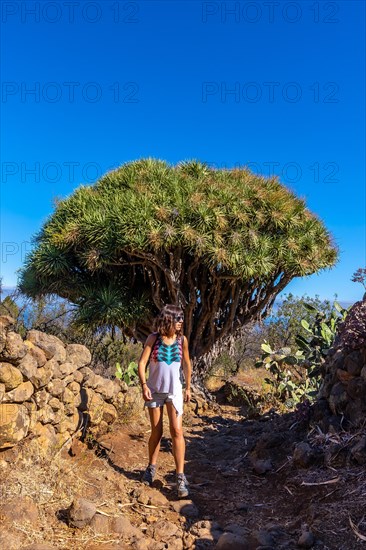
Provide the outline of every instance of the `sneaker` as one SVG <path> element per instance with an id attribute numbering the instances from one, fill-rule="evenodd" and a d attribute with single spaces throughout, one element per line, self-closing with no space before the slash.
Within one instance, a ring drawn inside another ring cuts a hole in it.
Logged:
<path id="1" fill-rule="evenodd" d="M 151 486 L 154 480 L 155 475 L 156 471 L 156 466 L 151 464 L 149 464 L 144 473 L 141 480 L 144 484 Z"/>
<path id="2" fill-rule="evenodd" d="M 178 497 L 181 498 L 187 497 L 189 494 L 188 488 L 187 487 L 188 483 L 186 478 L 184 474 L 177 474 L 177 489 Z"/>

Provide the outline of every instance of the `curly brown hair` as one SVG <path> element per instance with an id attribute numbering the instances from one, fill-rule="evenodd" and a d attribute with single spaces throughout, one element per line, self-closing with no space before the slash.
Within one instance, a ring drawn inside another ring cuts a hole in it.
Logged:
<path id="1" fill-rule="evenodd" d="M 175 316 L 179 315 L 184 317 L 183 310 L 180 306 L 177 306 L 173 304 L 166 304 L 155 319 L 154 322 L 154 330 L 162 336 L 169 336 L 173 331 L 175 327 Z M 180 328 L 176 333 L 178 337 L 182 335 L 182 331 Z"/>

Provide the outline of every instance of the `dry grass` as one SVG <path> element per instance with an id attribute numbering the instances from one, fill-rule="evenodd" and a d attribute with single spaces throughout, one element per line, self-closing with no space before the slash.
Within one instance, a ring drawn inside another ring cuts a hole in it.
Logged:
<path id="1" fill-rule="evenodd" d="M 267 385 L 264 378 L 269 377 L 269 373 L 263 368 L 253 368 L 249 367 L 241 370 L 235 375 L 235 379 L 242 382 L 246 385 L 250 386 L 259 393 L 268 391 Z M 205 385 L 209 391 L 217 391 L 222 387 L 230 376 L 225 375 L 224 369 L 217 369 L 215 374 L 208 377 L 205 382 Z"/>
<path id="2" fill-rule="evenodd" d="M 86 548 L 90 543 L 103 545 L 117 541 L 121 541 L 121 538 L 111 538 L 110 534 L 105 536 L 95 533 L 90 526 L 80 529 L 70 528 L 65 521 L 66 512 L 76 495 L 82 496 L 91 500 L 95 503 L 99 513 L 110 516 L 121 516 L 121 508 L 120 495 L 129 492 L 128 481 L 122 487 L 120 476 L 111 470 L 106 460 L 95 456 L 95 451 L 85 448 L 85 452 L 80 454 L 76 460 L 59 454 L 52 460 L 41 459 L 33 453 L 28 453 L 25 445 L 15 464 L 4 468 L 4 462 L 0 471 L 2 479 L 1 488 L 2 503 L 17 497 L 30 497 L 37 506 L 40 521 L 34 525 L 26 521 L 9 523 L 8 529 L 16 535 L 21 536 L 24 544 L 40 543 L 49 542 L 57 548 L 72 548 L 77 550 Z M 123 515 L 128 514 L 124 508 Z M 4 521 L 3 528 L 7 527 Z"/>

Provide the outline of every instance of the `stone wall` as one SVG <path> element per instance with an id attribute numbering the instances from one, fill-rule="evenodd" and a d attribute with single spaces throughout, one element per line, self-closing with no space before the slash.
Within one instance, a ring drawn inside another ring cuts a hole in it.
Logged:
<path id="1" fill-rule="evenodd" d="M 104 433 L 117 418 L 119 411 L 124 409 L 128 401 L 126 384 L 116 379 L 110 380 L 96 374 L 88 367 L 91 361 L 90 351 L 84 346 L 77 344 L 65 344 L 57 337 L 35 330 L 29 330 L 24 339 L 14 331 L 14 320 L 8 316 L 0 316 L 0 450 L 13 447 L 26 438 L 40 456 L 49 456 L 65 445 L 71 444 L 71 436 L 77 432 L 85 434 L 87 429 Z"/>
<path id="2" fill-rule="evenodd" d="M 356 428 L 364 425 L 366 418 L 366 301 L 359 301 L 353 305 L 344 322 L 340 326 L 333 346 L 329 352 L 325 364 L 325 376 L 323 385 L 321 390 L 320 397 L 326 400 L 333 415 L 342 416 Z"/>

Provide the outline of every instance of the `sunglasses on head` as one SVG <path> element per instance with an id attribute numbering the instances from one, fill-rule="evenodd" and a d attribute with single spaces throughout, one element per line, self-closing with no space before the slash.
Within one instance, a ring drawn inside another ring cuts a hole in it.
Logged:
<path id="1" fill-rule="evenodd" d="M 184 319 L 182 315 L 178 315 L 174 316 L 175 323 L 176 322 L 183 322 Z"/>

